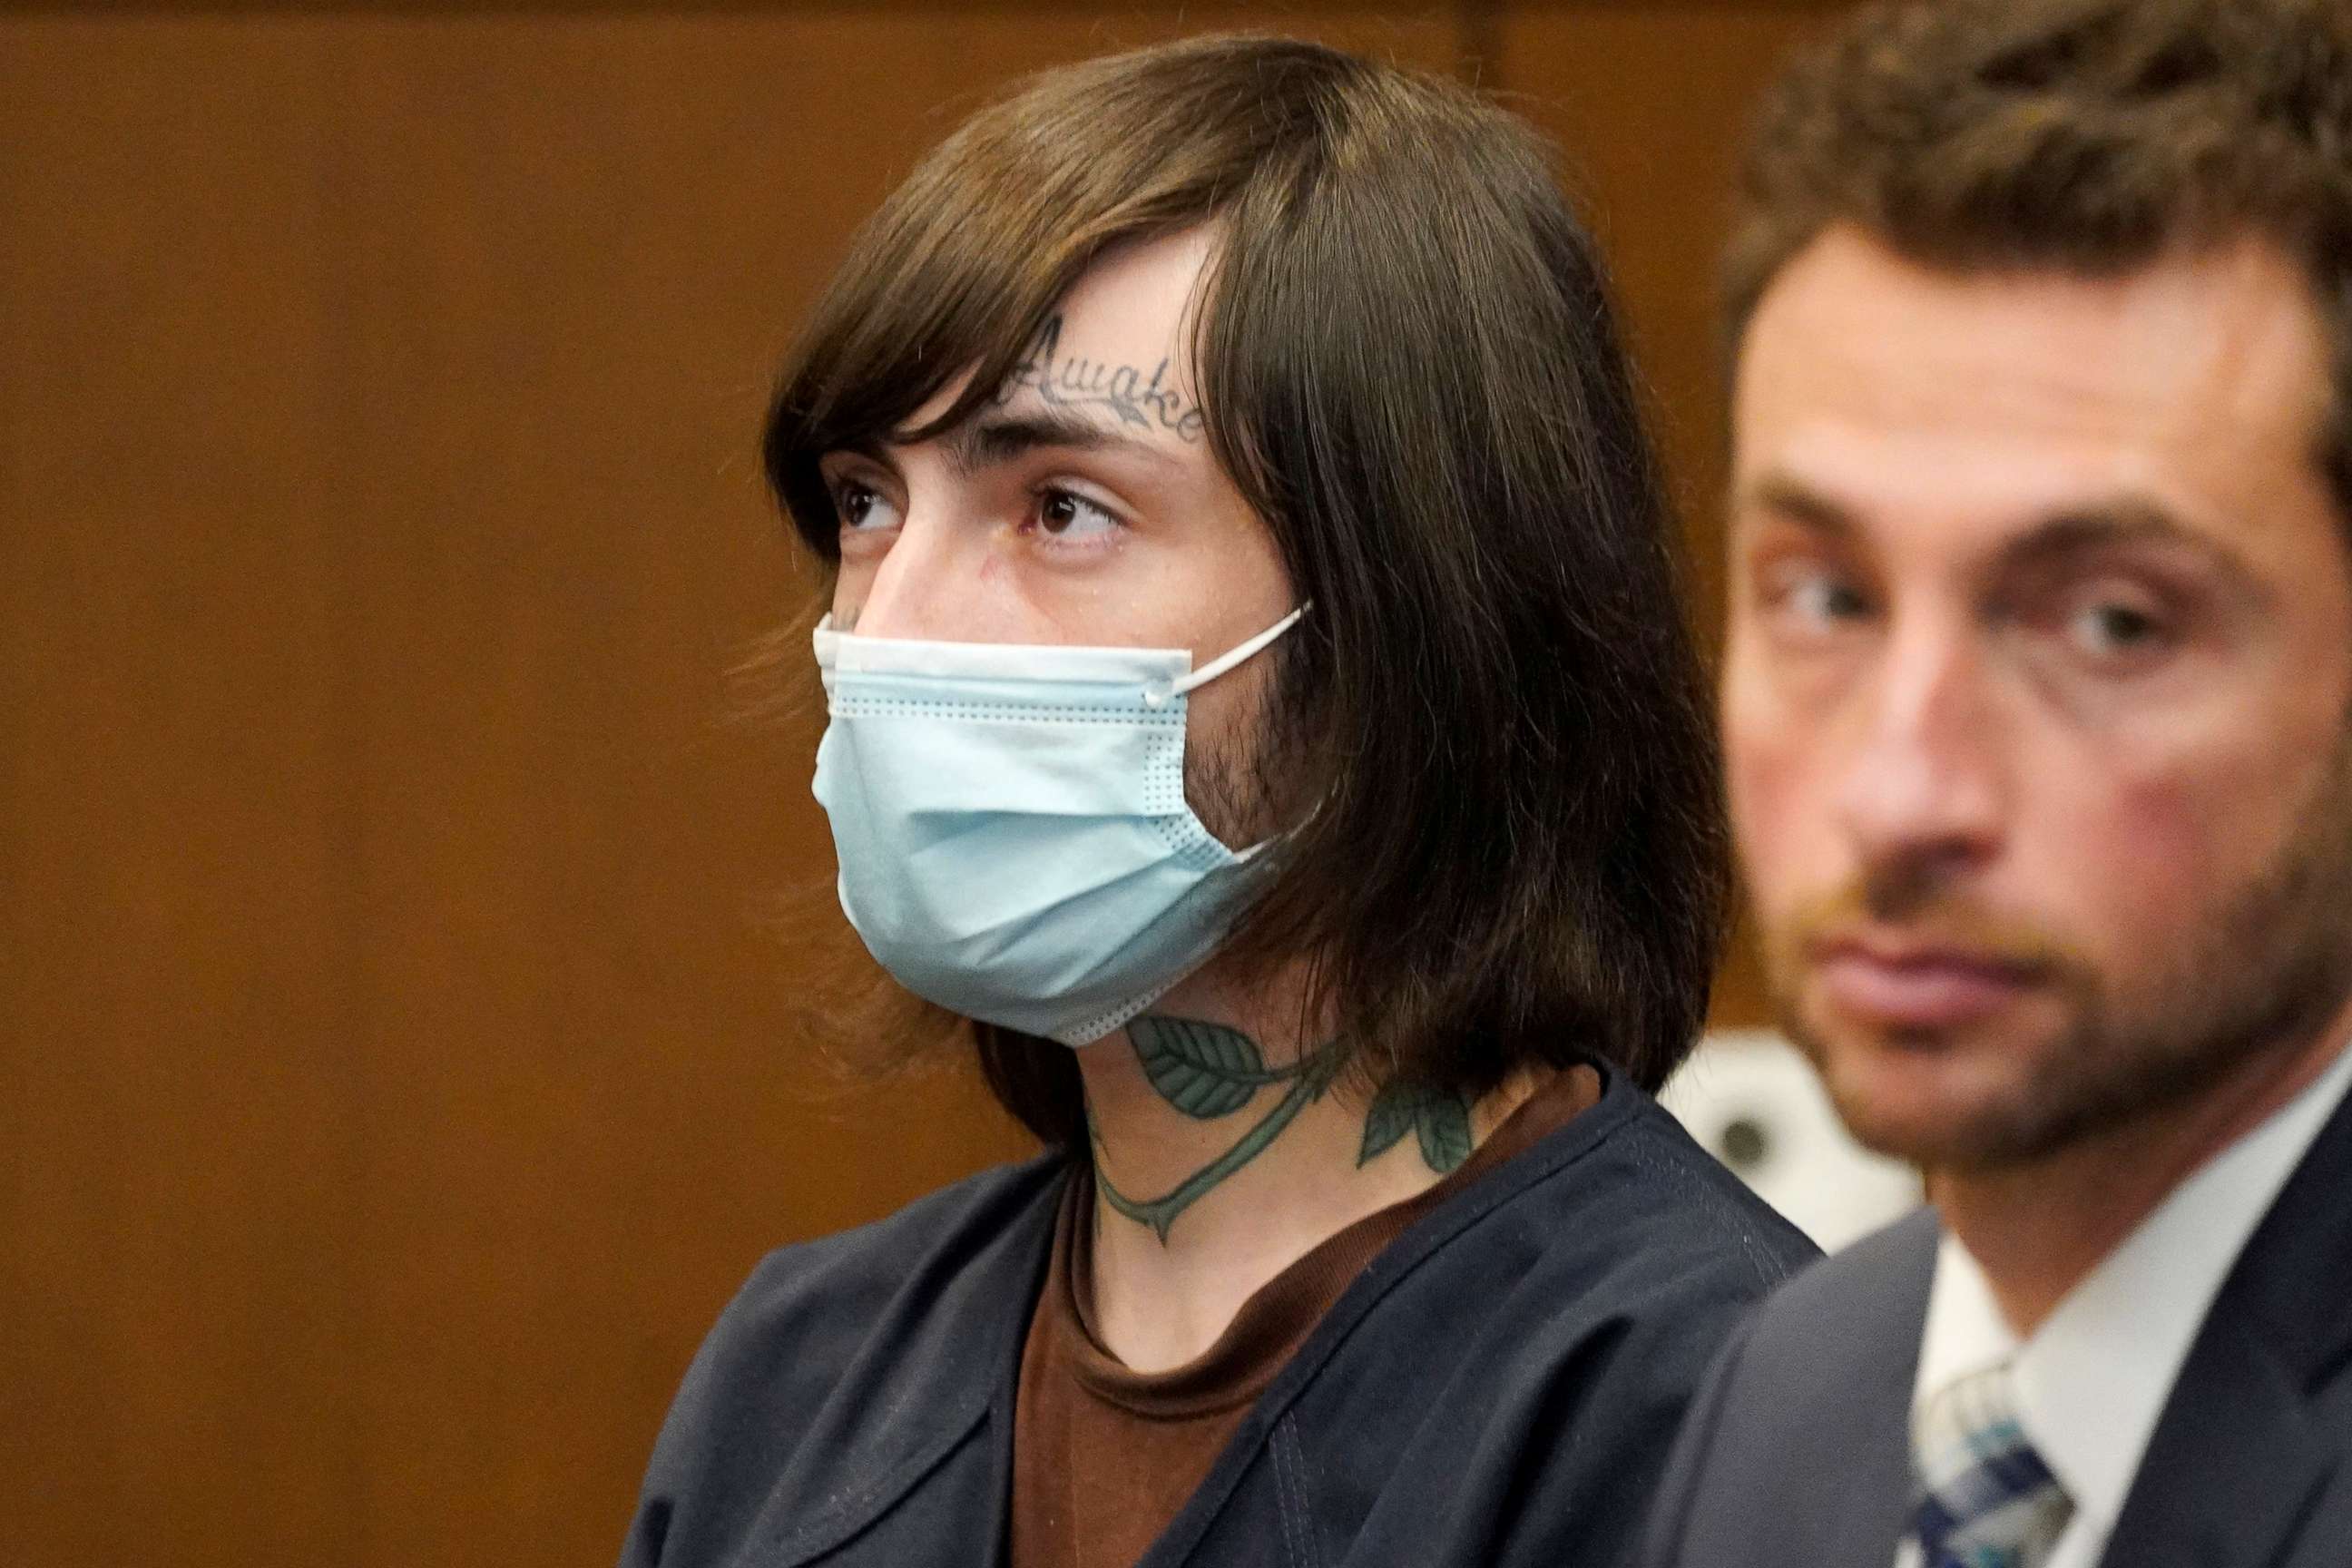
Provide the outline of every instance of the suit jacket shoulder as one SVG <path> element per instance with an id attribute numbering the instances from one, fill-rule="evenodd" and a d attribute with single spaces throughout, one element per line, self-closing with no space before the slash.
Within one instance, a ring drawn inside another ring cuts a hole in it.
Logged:
<path id="1" fill-rule="evenodd" d="M 2169 1394 L 2101 1561 L 2110 1568 L 2193 1563 L 2202 1568 L 2341 1568 L 2352 1560 L 2352 1099 L 2335 1110 L 2225 1279 Z M 1891 1561 L 1909 1490 L 1907 1415 L 1938 1236 L 1926 1211 L 1806 1273 L 1769 1302 L 1718 1360 L 1678 1442 L 1650 1531 L 1646 1561 L 1655 1568 L 1885 1568 Z"/>
<path id="2" fill-rule="evenodd" d="M 1717 1568 L 1733 1563 L 1766 1568 L 1883 1568 L 1892 1561 L 1909 1497 L 1907 1416 L 1939 1231 L 1931 1211 L 1922 1210 L 1798 1276 L 1761 1309 L 1725 1349 L 1693 1406 L 1661 1487 L 1645 1559 L 1654 1568 Z"/>

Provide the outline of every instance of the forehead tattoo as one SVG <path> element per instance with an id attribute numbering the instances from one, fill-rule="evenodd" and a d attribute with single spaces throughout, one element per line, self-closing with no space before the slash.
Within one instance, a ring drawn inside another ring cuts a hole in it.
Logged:
<path id="1" fill-rule="evenodd" d="M 1000 403 L 1024 390 L 1034 393 L 1050 409 L 1106 414 L 1123 426 L 1168 431 L 1189 444 L 1202 440 L 1204 416 L 1199 405 L 1185 398 L 1172 384 L 1171 362 L 1165 355 L 1148 370 L 1134 364 L 1087 358 L 1059 352 L 1064 320 L 1058 312 L 1047 320 L 1022 363 L 1014 370 L 999 395 Z"/>

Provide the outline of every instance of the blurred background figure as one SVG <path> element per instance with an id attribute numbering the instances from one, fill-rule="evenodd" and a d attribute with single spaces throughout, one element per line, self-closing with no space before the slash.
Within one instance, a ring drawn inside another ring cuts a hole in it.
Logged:
<path id="1" fill-rule="evenodd" d="M 1727 287 L 1737 359 L 1723 711 L 1729 797 L 1779 1013 L 1860 1142 L 1922 1167 L 1932 1205 L 1801 1277 L 1750 1322 L 1689 1425 L 1658 1527 L 1658 1562 L 1777 1568 L 2088 1568 L 2098 1563 L 2324 1568 L 2352 1553 L 2352 1312 L 2336 1284 L 2352 1269 L 2352 12 L 2332 0 L 1917 0 L 1874 8 L 1791 67 L 1769 97 L 1747 163 Z"/>
<path id="2" fill-rule="evenodd" d="M 1722 471 L 1708 298 L 1738 121 L 1770 58 L 1839 7 L 1787 4 L 1481 4 L 1448 5 L 732 6 L 677 13 L 591 6 L 13 10 L 0 16 L 0 1562 L 565 1565 L 610 1558 L 663 1411 L 708 1325 L 763 1250 L 875 1217 L 959 1175 L 1034 1147 L 972 1079 L 941 1067 L 861 1090 L 835 1065 L 855 1046 L 809 1008 L 820 981 L 861 962 L 832 904 L 833 850 L 806 784 L 821 708 L 739 722 L 727 673 L 814 592 L 762 489 L 753 443 L 782 346 L 863 218 L 928 145 L 1001 85 L 1040 67 L 1206 29 L 1274 28 L 1452 74 L 1496 91 L 1565 146 L 1617 279 L 1707 582 Z M 1717 986 L 1718 1023 L 1769 1022 L 1750 966 Z"/>

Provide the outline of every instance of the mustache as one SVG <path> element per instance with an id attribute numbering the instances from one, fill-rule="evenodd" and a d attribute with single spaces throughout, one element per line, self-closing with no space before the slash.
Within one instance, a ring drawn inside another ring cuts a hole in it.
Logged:
<path id="1" fill-rule="evenodd" d="M 1794 959 L 1829 942 L 1870 933 L 1921 947 L 1955 950 L 1977 958 L 2024 972 L 2054 973 L 2080 967 L 2080 954 L 2035 921 L 1986 909 L 1974 901 L 1942 891 L 1912 887 L 1894 890 L 1864 878 L 1813 898 L 1798 906 L 1784 928 L 1783 954 Z"/>

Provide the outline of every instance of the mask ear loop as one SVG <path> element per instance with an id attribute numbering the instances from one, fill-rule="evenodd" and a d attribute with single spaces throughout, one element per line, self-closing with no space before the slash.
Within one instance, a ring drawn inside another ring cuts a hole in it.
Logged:
<path id="1" fill-rule="evenodd" d="M 1163 689 L 1147 689 L 1143 696 L 1146 707 L 1159 708 L 1230 671 L 1272 644 L 1297 624 L 1311 606 L 1311 601 L 1297 607 L 1267 628 L 1239 644 L 1196 670 L 1173 680 Z"/>

